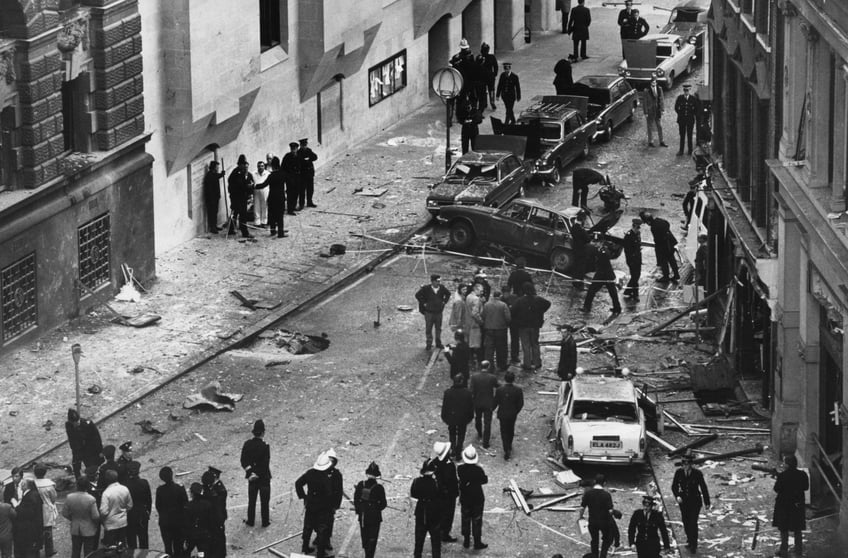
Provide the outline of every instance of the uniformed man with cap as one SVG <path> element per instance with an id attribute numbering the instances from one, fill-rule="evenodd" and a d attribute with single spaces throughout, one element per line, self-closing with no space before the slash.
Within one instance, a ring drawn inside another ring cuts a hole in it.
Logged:
<path id="1" fill-rule="evenodd" d="M 185 539 L 185 549 L 184 556 L 190 556 L 193 550 L 197 548 L 198 554 L 203 553 L 209 556 L 208 552 L 214 527 L 214 512 L 211 504 L 203 495 L 203 486 L 196 482 L 190 485 L 190 500 L 185 508 L 184 516 L 183 535 Z"/>
<path id="2" fill-rule="evenodd" d="M 641 274 L 642 259 L 641 248 L 641 239 L 640 228 L 643 221 L 639 218 L 633 218 L 631 229 L 624 235 L 623 242 L 623 250 L 625 255 L 625 259 L 630 273 L 630 278 L 624 290 L 623 295 L 625 299 L 629 298 L 635 301 L 639 301 L 639 281 Z"/>
<path id="3" fill-rule="evenodd" d="M 128 477 L 128 473 L 127 469 L 133 458 L 133 449 L 131 441 L 127 441 L 122 444 L 119 447 L 121 454 L 115 461 L 118 474 L 118 482 L 125 485 Z"/>
<path id="4" fill-rule="evenodd" d="M 208 547 L 207 558 L 223 558 L 226 554 L 226 538 L 225 525 L 228 517 L 227 506 L 228 491 L 220 479 L 221 471 L 215 467 L 209 466 L 207 470 L 201 477 L 203 488 L 203 497 L 211 503 L 213 512 L 213 526 Z"/>
<path id="5" fill-rule="evenodd" d="M 384 487 L 378 483 L 381 473 L 377 464 L 372 461 L 365 470 L 366 478 L 355 485 L 353 502 L 359 525 L 363 550 L 365 558 L 374 558 L 382 520 L 382 510 L 388 507 Z"/>
<path id="6" fill-rule="evenodd" d="M 675 109 L 679 131 L 679 149 L 676 155 L 683 155 L 685 141 L 688 141 L 688 154 L 691 155 L 693 150 L 693 133 L 694 127 L 697 117 L 700 113 L 700 103 L 699 99 L 691 94 L 691 85 L 687 83 L 683 85 L 683 94 L 679 95 L 675 102 Z"/>
<path id="7" fill-rule="evenodd" d="M 668 530 L 662 512 L 654 510 L 654 497 L 645 494 L 642 499 L 642 508 L 635 511 L 630 520 L 628 530 L 628 543 L 631 548 L 635 544 L 638 558 L 660 558 L 660 535 L 662 538 L 663 548 L 666 552 L 670 551 L 670 546 Z"/>
<path id="8" fill-rule="evenodd" d="M 694 552 L 697 550 L 698 538 L 698 520 L 702 504 L 709 510 L 710 506 L 710 495 L 702 472 L 698 469 L 693 467 L 694 456 L 690 449 L 682 457 L 682 466 L 675 471 L 672 483 L 672 492 L 679 505 L 684 529 L 687 539 L 687 548 Z"/>
<path id="9" fill-rule="evenodd" d="M 129 548 L 149 549 L 148 524 L 152 506 L 152 494 L 148 481 L 139 476 L 141 465 L 138 461 L 131 461 L 127 466 L 127 479 L 125 484 L 129 490 L 133 505 L 127 513 L 127 543 Z"/>
<path id="10" fill-rule="evenodd" d="M 302 536 L 302 547 L 301 552 L 305 554 L 316 552 L 316 558 L 326 558 L 327 534 L 329 515 L 333 513 L 332 485 L 326 472 L 332 465 L 332 460 L 323 452 L 318 457 L 313 466 L 309 469 L 295 481 L 295 488 L 298 498 L 304 500 L 305 509 Z M 317 533 L 317 542 L 316 547 L 310 547 L 310 540 L 313 532 Z"/>
<path id="11" fill-rule="evenodd" d="M 435 459 L 431 459 L 424 462 L 420 472 L 420 476 L 413 480 L 410 490 L 410 496 L 417 500 L 414 513 L 415 517 L 414 551 L 413 558 L 422 558 L 423 547 L 425 538 L 429 533 L 431 544 L 431 553 L 433 558 L 441 558 L 441 544 L 442 540 L 441 531 L 443 510 L 439 494 L 439 485 L 436 475 L 438 465 Z"/>
<path id="12" fill-rule="evenodd" d="M 262 526 L 267 527 L 270 523 L 269 515 L 270 487 L 271 474 L 270 469 L 270 445 L 264 441 L 265 425 L 263 419 L 258 419 L 254 424 L 252 432 L 253 438 L 245 442 L 242 449 L 240 462 L 245 472 L 245 477 L 248 481 L 248 501 L 246 525 L 253 526 L 255 521 L 255 509 L 258 494 L 260 501 Z"/>
<path id="13" fill-rule="evenodd" d="M 518 75 L 513 73 L 511 69 L 512 62 L 503 62 L 503 71 L 499 77 L 496 92 L 496 97 L 503 100 L 505 107 L 505 115 L 504 124 L 514 124 L 516 120 L 513 109 L 515 102 L 521 100 L 521 96 L 520 81 Z"/>
<path id="14" fill-rule="evenodd" d="M 245 238 L 254 238 L 249 232 L 247 226 L 247 217 L 248 199 L 252 198 L 254 186 L 254 181 L 252 176 L 248 169 L 249 164 L 245 155 L 241 154 L 238 158 L 237 166 L 230 174 L 228 178 L 228 192 L 230 196 L 230 204 L 231 212 L 228 234 L 235 234 L 235 225 L 237 220 L 241 234 Z"/>
<path id="15" fill-rule="evenodd" d="M 314 164 L 318 157 L 308 146 L 308 138 L 304 138 L 299 140 L 300 145 L 297 154 L 300 165 L 300 179 L 302 184 L 298 201 L 300 210 L 304 209 L 304 197 L 306 202 L 305 207 L 317 207 L 313 200 L 314 186 L 314 177 L 315 173 Z"/>

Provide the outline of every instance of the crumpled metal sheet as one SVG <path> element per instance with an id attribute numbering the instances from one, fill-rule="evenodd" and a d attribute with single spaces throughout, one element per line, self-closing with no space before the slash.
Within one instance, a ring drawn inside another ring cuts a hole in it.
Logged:
<path id="1" fill-rule="evenodd" d="M 218 381 L 214 381 L 201 389 L 199 393 L 188 396 L 184 402 L 183 407 L 187 409 L 209 406 L 216 410 L 234 411 L 235 407 L 235 403 L 241 400 L 245 396 L 242 394 L 237 394 L 225 393 L 221 391 L 221 386 Z"/>

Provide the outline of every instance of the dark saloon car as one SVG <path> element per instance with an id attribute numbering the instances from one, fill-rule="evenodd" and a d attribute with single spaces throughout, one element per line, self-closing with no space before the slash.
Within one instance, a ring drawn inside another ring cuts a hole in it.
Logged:
<path id="1" fill-rule="evenodd" d="M 477 243 L 498 245 L 508 252 L 533 257 L 543 257 L 549 262 L 551 267 L 561 272 L 567 271 L 574 263 L 571 229 L 581 208 L 572 207 L 559 211 L 546 208 L 533 199 L 515 199 L 501 208 L 451 206 L 442 208 L 440 218 L 446 220 L 450 228 L 451 245 L 460 250 L 467 250 Z M 589 233 L 598 240 L 612 244 L 612 256 L 617 257 L 621 251 L 620 240 L 605 234 L 620 218 L 622 211 L 618 210 L 606 215 L 595 224 L 588 216 Z"/>
<path id="2" fill-rule="evenodd" d="M 426 200 L 427 210 L 434 216 L 438 216 L 443 208 L 450 205 L 499 207 L 517 196 L 523 196 L 525 185 L 530 177 L 530 172 L 523 164 L 521 159 L 511 150 L 487 149 L 485 145 L 496 143 L 486 141 L 487 139 L 504 141 L 490 136 L 478 136 L 478 151 L 470 151 L 456 160 L 442 180 L 432 186 Z M 523 139 L 521 145 L 523 149 Z"/>
<path id="3" fill-rule="evenodd" d="M 588 75 L 581 78 L 567 91 L 568 95 L 584 97 L 588 98 L 587 120 L 594 121 L 596 126 L 592 139 L 594 141 L 602 137 L 608 141 L 612 138 L 613 131 L 623 123 L 632 119 L 635 114 L 638 104 L 637 93 L 629 83 L 622 77 L 615 75 Z"/>

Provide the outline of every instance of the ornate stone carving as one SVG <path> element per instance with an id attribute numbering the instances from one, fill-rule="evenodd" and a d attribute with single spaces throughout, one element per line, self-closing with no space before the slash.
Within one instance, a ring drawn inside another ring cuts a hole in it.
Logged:
<path id="1" fill-rule="evenodd" d="M 819 38 L 819 33 L 808 21 L 803 20 L 799 23 L 799 27 L 809 43 L 816 43 Z"/>
<path id="2" fill-rule="evenodd" d="M 16 79 L 16 75 L 14 65 L 14 55 L 15 49 L 11 48 L 0 53 L 0 78 L 3 78 L 6 84 L 12 84 Z"/>
<path id="3" fill-rule="evenodd" d="M 66 53 L 74 51 L 81 45 L 83 50 L 87 50 L 87 34 L 88 24 L 87 20 L 76 20 L 68 23 L 60 30 L 57 39 L 57 46 L 61 52 Z"/>
<path id="4" fill-rule="evenodd" d="M 798 14 L 797 8 L 790 2 L 788 0 L 784 0 L 779 7 L 783 16 L 786 18 L 792 18 L 797 16 Z"/>

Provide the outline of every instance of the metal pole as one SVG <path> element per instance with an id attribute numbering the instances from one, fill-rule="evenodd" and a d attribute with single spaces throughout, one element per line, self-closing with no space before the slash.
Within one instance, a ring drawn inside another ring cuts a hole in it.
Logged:
<path id="1" fill-rule="evenodd" d="M 81 416 L 80 393 L 79 361 L 82 353 L 81 344 L 73 344 L 71 348 L 72 356 L 74 362 L 75 372 L 75 387 L 76 409 L 78 415 Z"/>
<path id="2" fill-rule="evenodd" d="M 449 170 L 451 162 L 450 143 L 450 129 L 451 125 L 450 110 L 450 99 L 445 99 L 446 113 L 446 137 L 445 160 L 445 173 Z"/>

